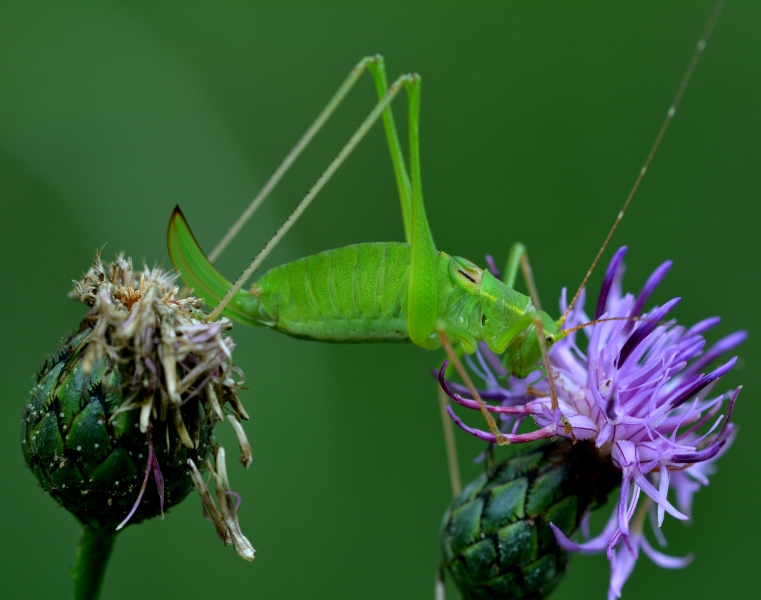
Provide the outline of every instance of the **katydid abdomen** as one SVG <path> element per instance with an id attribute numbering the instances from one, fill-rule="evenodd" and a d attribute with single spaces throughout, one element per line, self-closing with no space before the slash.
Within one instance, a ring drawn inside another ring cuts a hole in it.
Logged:
<path id="1" fill-rule="evenodd" d="M 292 336 L 331 342 L 410 341 L 407 326 L 407 289 L 410 261 L 410 248 L 408 244 L 391 242 L 358 244 L 319 253 L 270 269 L 248 292 L 259 305 L 259 321 Z M 441 254 L 439 260 L 447 268 L 449 257 Z M 443 282 L 443 287 L 453 287 Z"/>

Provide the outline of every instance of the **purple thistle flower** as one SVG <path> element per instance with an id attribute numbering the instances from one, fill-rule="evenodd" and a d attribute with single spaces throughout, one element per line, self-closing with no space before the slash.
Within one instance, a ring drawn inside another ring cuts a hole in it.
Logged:
<path id="1" fill-rule="evenodd" d="M 682 521 L 690 518 L 693 494 L 707 484 L 715 462 L 732 443 L 735 431 L 729 417 L 741 388 L 711 397 L 712 388 L 735 364 L 736 356 L 704 375 L 708 365 L 740 344 L 748 335 L 742 331 L 729 335 L 706 350 L 703 333 L 720 322 L 718 318 L 706 319 L 687 329 L 664 319 L 680 299 L 676 298 L 643 314 L 644 304 L 668 271 L 672 262 L 663 263 L 650 277 L 638 296 L 622 293 L 624 246 L 611 259 L 596 305 L 595 318 L 603 321 L 568 334 L 554 345 L 549 358 L 558 397 L 559 409 L 552 412 L 547 380 L 540 369 L 523 380 L 511 376 L 506 380 L 500 359 L 482 343 L 468 366 L 486 383 L 482 399 L 500 402 L 488 408 L 502 418 L 504 435 L 512 443 L 562 436 L 593 442 L 601 455 L 607 456 L 623 475 L 617 504 L 604 531 L 582 543 L 572 542 L 559 528 L 552 527 L 559 545 L 570 552 L 595 553 L 605 550 L 611 563 L 609 600 L 620 596 L 622 587 L 634 568 L 641 549 L 657 565 L 671 569 L 686 566 L 692 559 L 668 557 L 656 551 L 645 538 L 643 528 L 647 515 L 660 546 L 665 544 L 660 528 L 666 513 Z M 444 389 L 455 402 L 469 409 L 479 408 L 463 386 L 445 381 L 443 367 L 438 376 Z M 567 330 L 588 323 L 583 292 L 566 323 Z M 496 442 L 494 434 L 467 426 L 449 407 L 450 416 L 460 428 L 488 442 Z M 518 426 L 528 417 L 532 417 L 539 429 L 526 433 L 518 433 Z M 588 340 L 584 351 L 577 343 L 578 332 L 583 332 Z M 560 300 L 561 313 L 567 308 L 565 289 Z M 565 433 L 563 418 L 573 426 L 572 434 Z M 669 489 L 674 491 L 676 506 L 669 499 Z M 728 399 L 726 414 L 718 414 Z"/>

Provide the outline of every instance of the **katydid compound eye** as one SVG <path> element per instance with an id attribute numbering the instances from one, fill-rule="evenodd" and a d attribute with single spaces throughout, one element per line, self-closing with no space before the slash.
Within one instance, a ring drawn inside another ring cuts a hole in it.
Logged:
<path id="1" fill-rule="evenodd" d="M 461 257 L 452 257 L 450 264 L 450 274 L 454 282 L 460 287 L 468 291 L 475 291 L 479 289 L 483 279 L 483 270 L 470 261 Z"/>

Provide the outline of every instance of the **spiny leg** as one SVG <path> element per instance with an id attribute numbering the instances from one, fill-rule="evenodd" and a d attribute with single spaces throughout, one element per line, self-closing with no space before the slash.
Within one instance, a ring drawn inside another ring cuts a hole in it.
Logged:
<path id="1" fill-rule="evenodd" d="M 550 389 L 551 401 L 551 408 L 554 413 L 559 407 L 555 383 L 550 364 L 548 352 L 545 341 L 544 327 L 541 322 L 541 319 L 537 318 L 534 323 L 537 330 L 537 335 Z M 571 423 L 567 420 L 565 416 L 561 414 L 561 421 L 564 426 L 564 433 L 571 436 L 574 443 L 577 441 Z"/>
<path id="2" fill-rule="evenodd" d="M 210 253 L 208 257 L 213 263 L 221 254 L 271 192 L 292 165 L 335 111 L 345 98 L 366 69 L 379 60 L 382 62 L 382 57 L 376 56 L 366 56 L 358 62 L 327 104 L 314 121 L 286 156 L 248 206 Z"/>
<path id="3" fill-rule="evenodd" d="M 364 137 L 372 126 L 380 117 L 384 110 L 407 83 L 413 80 L 415 76 L 411 75 L 403 75 L 396 80 L 346 144 L 284 223 L 267 243 L 221 301 L 206 319 L 212 321 L 218 318 L 229 302 L 240 290 L 245 283 L 298 219 L 317 195 Z"/>
<path id="4" fill-rule="evenodd" d="M 345 98 L 366 69 L 373 63 L 384 60 L 380 55 L 365 57 L 358 62 L 327 104 L 307 130 L 285 157 L 261 189 L 238 218 L 213 249 L 208 256 L 209 263 L 213 263 L 222 253 L 272 191 L 295 161 L 316 135 Z M 185 285 L 180 293 L 183 298 L 191 291 L 189 286 Z M 373 73 L 377 88 L 377 75 Z"/>
<path id="5" fill-rule="evenodd" d="M 286 172 L 342 102 L 366 68 L 373 77 L 380 102 L 384 102 L 384 96 L 389 93 L 383 57 L 379 55 L 365 57 L 359 61 L 319 115 L 271 176 L 257 195 L 208 256 L 202 258 L 210 266 L 229 244 L 282 178 Z M 384 126 L 399 191 L 404 221 L 406 240 L 410 242 L 409 225 L 410 201 L 411 195 L 410 184 L 391 110 L 390 102 L 386 102 L 382 113 Z M 180 241 L 175 245 L 176 256 L 182 258 L 183 243 L 189 243 L 188 239 L 192 234 L 183 235 L 184 231 L 177 231 L 174 216 L 169 225 L 169 239 L 175 238 Z M 186 295 L 190 290 L 186 284 L 181 294 Z M 271 249 L 277 241 L 270 240 Z M 224 295 L 218 293 L 218 298 Z"/>
<path id="6" fill-rule="evenodd" d="M 344 100 L 366 69 L 370 72 L 374 80 L 379 101 L 388 92 L 388 86 L 383 57 L 378 55 L 364 57 L 358 62 L 327 104 L 314 121 L 286 156 L 248 206 L 210 253 L 208 259 L 213 262 L 218 258 L 279 182 L 288 170 Z M 410 242 L 406 224 L 410 201 L 410 185 L 390 105 L 383 113 L 383 121 L 402 206 L 402 212 L 405 217 L 405 230 L 407 241 Z"/>
<path id="7" fill-rule="evenodd" d="M 485 403 L 480 396 L 471 379 L 453 348 L 445 332 L 443 327 L 436 329 L 442 345 L 451 363 L 455 368 L 474 399 L 478 404 L 481 411 L 486 421 L 490 431 L 495 437 L 499 445 L 508 445 L 509 442 L 499 430 L 494 419 L 488 410 Z"/>
<path id="8" fill-rule="evenodd" d="M 540 318 L 535 318 L 533 322 L 536 329 L 536 332 L 544 367 L 546 372 L 550 389 L 551 401 L 551 408 L 553 412 L 558 409 L 559 405 L 553 377 L 551 371 L 548 353 L 545 340 L 544 328 Z"/>

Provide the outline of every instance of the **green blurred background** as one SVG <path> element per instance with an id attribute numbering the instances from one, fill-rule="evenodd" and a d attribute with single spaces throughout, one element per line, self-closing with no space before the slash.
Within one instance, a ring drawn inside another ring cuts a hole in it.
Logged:
<path id="1" fill-rule="evenodd" d="M 0 247 L 2 251 L 2 414 L 3 497 L 0 521 L 0 595 L 7 598 L 67 598 L 78 529 L 77 522 L 40 491 L 22 460 L 19 444 L 20 416 L 34 370 L 85 311 L 66 295 L 102 244 L 107 260 L 123 249 L 138 262 L 168 264 L 164 232 L 174 204 L 180 203 L 203 247 L 210 250 L 358 60 L 367 53 L 385 53 L 390 76 L 415 69 L 423 75 L 422 146 L 424 185 L 432 229 L 439 248 L 478 261 L 489 251 L 502 263 L 514 239 L 527 243 L 543 302 L 553 308 L 562 285 L 577 286 L 643 163 L 712 7 L 709 1 L 635 5 L 616 3 L 266 3 L 3 3 L 0 7 Z M 270 331 L 235 327 L 236 361 L 249 375 L 243 400 L 252 418 L 246 426 L 255 459 L 249 471 L 230 463 L 231 484 L 244 498 L 239 520 L 258 552 L 252 565 L 222 546 L 193 496 L 166 518 L 128 529 L 119 539 L 104 589 L 104 598 L 295 598 L 432 598 L 440 517 L 450 496 L 435 386 L 428 372 L 442 356 L 407 345 L 342 346 L 296 341 Z M 686 324 L 717 313 L 725 319 L 711 340 L 743 327 L 751 330 L 738 367 L 721 386 L 746 385 L 735 412 L 741 435 L 707 488 L 697 496 L 693 526 L 667 521 L 668 553 L 697 555 L 689 569 L 661 571 L 643 557 L 623 593 L 627 599 L 750 597 L 761 583 L 758 558 L 760 469 L 757 436 L 761 374 L 759 308 L 761 77 L 761 3 L 728 2 L 675 120 L 612 245 L 629 245 L 627 288 L 637 291 L 653 268 L 669 257 L 676 265 L 653 301 L 683 296 L 675 315 Z M 396 189 L 382 133 L 375 128 L 268 262 L 268 267 L 320 250 L 363 241 L 403 239 Z M 373 104 L 373 89 L 367 78 L 219 263 L 230 278 L 239 273 L 314 181 Z M 570 573 L 552 598 L 606 597 L 608 561 L 599 557 L 574 557 Z M 458 436 L 465 479 L 481 470 L 470 462 L 482 446 Z M 235 445 L 228 429 L 221 427 L 223 443 Z"/>

